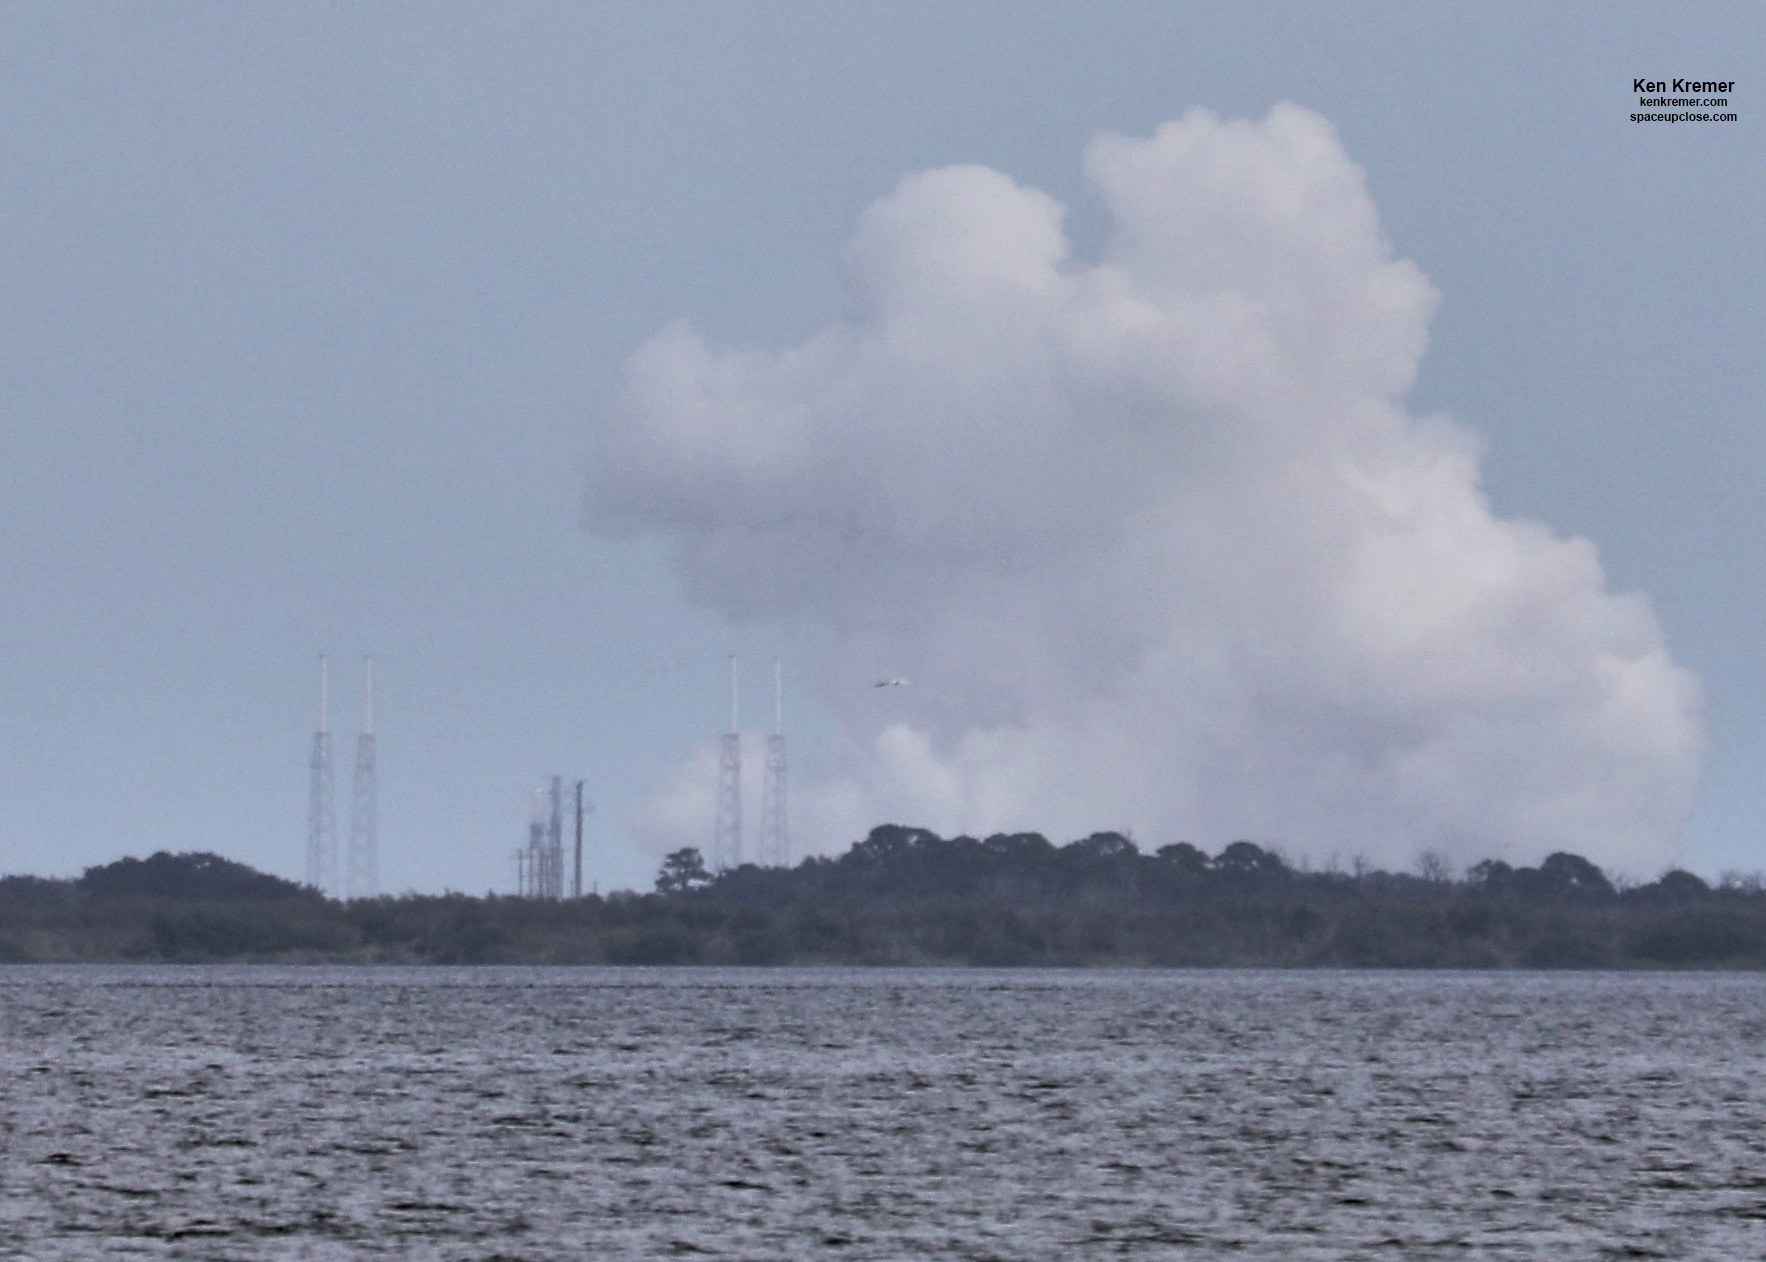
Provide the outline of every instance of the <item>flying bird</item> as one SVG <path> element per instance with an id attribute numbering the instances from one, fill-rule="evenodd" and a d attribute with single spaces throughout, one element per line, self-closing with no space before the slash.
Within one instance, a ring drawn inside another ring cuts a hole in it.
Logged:
<path id="1" fill-rule="evenodd" d="M 898 687 L 906 685 L 908 681 L 898 678 L 894 678 L 886 680 L 880 681 L 872 685 L 876 688 Z"/>

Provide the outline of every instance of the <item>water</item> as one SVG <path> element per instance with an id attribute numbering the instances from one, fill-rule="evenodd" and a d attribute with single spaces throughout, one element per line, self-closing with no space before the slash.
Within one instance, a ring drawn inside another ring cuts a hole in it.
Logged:
<path id="1" fill-rule="evenodd" d="M 1766 979 L 1750 976 L 613 970 L 115 969 L 0 967 L 0 1258 L 971 1258 L 1766 1257 Z"/>

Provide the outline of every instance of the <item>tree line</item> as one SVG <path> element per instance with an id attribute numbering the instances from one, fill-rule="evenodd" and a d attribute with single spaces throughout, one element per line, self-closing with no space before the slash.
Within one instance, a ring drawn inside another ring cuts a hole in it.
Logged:
<path id="1" fill-rule="evenodd" d="M 1099 833 L 1058 847 L 1036 833 L 946 838 L 926 830 L 886 824 L 837 857 L 811 857 L 787 869 L 745 865 L 714 873 L 692 849 L 668 855 L 651 894 L 617 893 L 556 902 L 504 896 L 411 895 L 344 902 L 212 854 L 163 854 L 93 867 L 74 880 L 0 877 L 0 961 L 183 962 L 248 961 L 449 964 L 599 964 L 1523 968 L 1766 968 L 1766 896 L 1757 880 L 1729 879 L 1714 887 L 1692 873 L 1674 870 L 1647 884 L 1619 883 L 1581 856 L 1559 852 L 1530 867 L 1487 861 L 1458 874 L 1426 855 L 1413 872 L 1295 867 L 1276 850 L 1239 840 L 1213 855 L 1182 841 L 1144 854 L 1121 833 Z"/>
<path id="2" fill-rule="evenodd" d="M 749 864 L 712 873 L 697 849 L 680 850 L 665 858 L 654 885 L 659 894 L 744 903 L 974 903 L 1045 908 L 1081 905 L 1160 906 L 1253 901 L 1326 904 L 1348 900 L 1424 904 L 1476 901 L 1545 906 L 1658 906 L 1699 902 L 1718 892 L 1694 873 L 1673 869 L 1647 885 L 1621 885 L 1581 855 L 1558 851 L 1533 868 L 1487 859 L 1456 875 L 1444 859 L 1428 851 L 1419 856 L 1416 872 L 1387 872 L 1357 860 L 1349 869 L 1293 867 L 1279 851 L 1239 839 L 1212 856 L 1190 842 L 1176 842 L 1144 854 L 1125 834 L 1103 831 L 1058 847 L 1037 832 L 946 839 L 927 829 L 884 824 L 837 858 L 810 857 L 793 868 L 765 868 Z M 1735 878 L 1721 889 L 1726 897 L 1758 886 Z"/>

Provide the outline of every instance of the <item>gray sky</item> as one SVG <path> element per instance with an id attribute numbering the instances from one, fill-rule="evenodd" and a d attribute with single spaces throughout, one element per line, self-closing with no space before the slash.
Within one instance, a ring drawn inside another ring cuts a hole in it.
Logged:
<path id="1" fill-rule="evenodd" d="M 1080 156 L 1099 132 L 1139 136 L 1197 106 L 1252 119 L 1289 100 L 1328 118 L 1366 177 L 1389 239 L 1443 295 L 1410 409 L 1446 411 L 1488 440 L 1483 479 L 1496 508 L 1596 542 L 1614 589 L 1648 592 L 1675 658 L 1704 681 L 1709 754 L 1682 858 L 1700 872 L 1764 867 L 1766 692 L 1754 646 L 1766 616 L 1760 219 L 1766 18 L 1756 4 L 1659 6 L 1176 5 L 1146 4 L 259 6 L 7 5 L 0 27 L 0 868 L 56 874 L 155 848 L 215 850 L 292 877 L 301 874 L 315 653 L 331 652 L 341 773 L 355 728 L 359 655 L 378 660 L 383 883 L 390 889 L 509 889 L 531 787 L 553 770 L 589 779 L 592 881 L 644 885 L 655 867 L 621 822 L 719 728 L 725 653 L 755 662 L 809 652 L 816 627 L 725 622 L 685 601 L 658 541 L 606 542 L 581 529 L 596 428 L 627 359 L 661 327 L 683 317 L 719 346 L 775 346 L 800 340 L 849 310 L 840 254 L 862 212 L 910 173 L 959 161 L 989 165 L 1064 202 L 1077 253 L 1095 249 L 1107 227 Z M 1634 77 L 1736 78 L 1734 125 L 1632 125 Z M 793 770 L 807 781 L 838 763 L 847 738 L 814 696 L 792 694 Z"/>

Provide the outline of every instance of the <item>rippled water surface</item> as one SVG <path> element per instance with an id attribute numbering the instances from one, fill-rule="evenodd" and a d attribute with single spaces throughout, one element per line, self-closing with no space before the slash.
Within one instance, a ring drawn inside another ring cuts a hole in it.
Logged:
<path id="1" fill-rule="evenodd" d="M 0 968 L 0 1256 L 26 1258 L 701 1257 L 977 1258 L 1766 1257 L 1766 980 L 1749 976 L 1046 973 L 644 970 L 80 969 Z"/>

